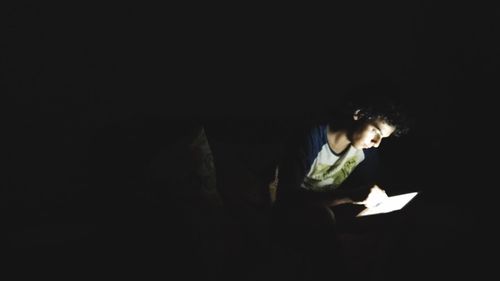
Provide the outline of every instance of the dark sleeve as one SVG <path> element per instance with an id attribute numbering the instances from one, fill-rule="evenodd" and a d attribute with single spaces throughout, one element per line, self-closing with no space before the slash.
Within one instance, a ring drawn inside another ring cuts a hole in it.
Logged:
<path id="1" fill-rule="evenodd" d="M 288 200 L 294 201 L 298 200 L 305 203 L 316 205 L 322 205 L 327 204 L 335 198 L 335 192 L 321 192 L 309 191 L 301 187 L 301 185 L 309 170 L 312 164 L 322 147 L 326 142 L 326 127 L 323 125 L 317 125 L 301 131 L 296 135 L 292 137 L 290 142 L 285 147 L 279 164 L 278 173 L 277 201 Z"/>
<path id="2" fill-rule="evenodd" d="M 277 200 L 281 200 L 283 198 L 292 196 L 301 188 L 300 186 L 304 179 L 307 173 L 307 155 L 306 151 L 308 146 L 307 139 L 307 132 L 305 129 L 301 129 L 296 134 L 290 135 L 288 140 L 283 147 L 283 148 L 279 162 L 278 171 L 278 179 Z"/>

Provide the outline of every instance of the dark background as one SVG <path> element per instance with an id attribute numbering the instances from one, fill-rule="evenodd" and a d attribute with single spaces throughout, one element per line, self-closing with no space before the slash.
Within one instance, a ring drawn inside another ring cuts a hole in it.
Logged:
<path id="1" fill-rule="evenodd" d="M 394 192 L 410 189 L 423 191 L 412 214 L 413 225 L 396 254 L 402 256 L 387 262 L 402 271 L 419 271 L 422 278 L 433 272 L 483 274 L 488 265 L 482 258 L 493 245 L 488 228 L 492 209 L 485 199 L 492 198 L 491 184 L 486 184 L 487 159 L 497 143 L 484 121 L 495 119 L 494 103 L 484 101 L 495 94 L 498 59 L 497 9 L 481 4 L 413 1 L 408 3 L 360 3 L 329 7 L 230 7 L 226 6 L 158 7 L 125 5 L 115 6 L 27 6 L 6 8 L 2 17 L 2 91 L 6 101 L 4 105 L 5 174 L 1 198 L 4 233 L 2 244 L 8 249 L 6 256 L 22 260 L 36 248 L 40 260 L 53 245 L 66 245 L 68 239 L 63 230 L 44 233 L 44 225 L 75 224 L 76 240 L 84 239 L 102 225 L 109 227 L 109 233 L 114 233 L 113 226 L 103 222 L 96 226 L 91 215 L 81 212 L 78 217 L 65 217 L 73 202 L 90 202 L 113 209 L 136 203 L 123 186 L 140 166 L 147 156 L 162 141 L 172 141 L 187 133 L 186 126 L 209 124 L 233 129 L 242 137 L 257 142 L 265 140 L 252 135 L 255 131 L 277 135 L 322 109 L 358 84 L 377 79 L 392 79 L 402 83 L 415 123 L 409 134 L 398 140 L 390 140 L 380 149 L 391 173 Z M 128 147 L 123 137 L 145 136 L 157 141 Z M 118 197 L 126 197 L 126 203 L 112 201 Z M 106 164 L 114 177 L 106 176 Z"/>

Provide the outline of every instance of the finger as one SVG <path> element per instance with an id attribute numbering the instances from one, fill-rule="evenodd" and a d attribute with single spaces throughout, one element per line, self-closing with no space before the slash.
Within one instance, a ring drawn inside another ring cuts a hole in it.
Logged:
<path id="1" fill-rule="evenodd" d="M 367 203 L 364 201 L 354 201 L 351 203 L 355 204 L 360 205 L 364 205 Z"/>

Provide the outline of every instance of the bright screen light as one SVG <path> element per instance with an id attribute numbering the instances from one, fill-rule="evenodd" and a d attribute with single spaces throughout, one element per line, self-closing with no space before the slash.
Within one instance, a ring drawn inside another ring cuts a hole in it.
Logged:
<path id="1" fill-rule="evenodd" d="M 419 193 L 417 192 L 408 193 L 399 195 L 391 196 L 375 207 L 367 208 L 360 212 L 356 217 L 378 214 L 382 213 L 386 213 L 402 209 L 408 203 Z"/>

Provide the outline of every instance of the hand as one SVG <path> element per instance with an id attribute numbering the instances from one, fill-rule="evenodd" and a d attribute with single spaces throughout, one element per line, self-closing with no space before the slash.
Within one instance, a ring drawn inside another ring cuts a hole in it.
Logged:
<path id="1" fill-rule="evenodd" d="M 370 190 L 370 192 L 367 197 L 364 201 L 356 202 L 354 203 L 357 204 L 361 204 L 366 206 L 364 207 L 370 208 L 374 207 L 378 205 L 388 198 L 388 197 L 385 191 L 376 185 L 374 185 Z"/>

